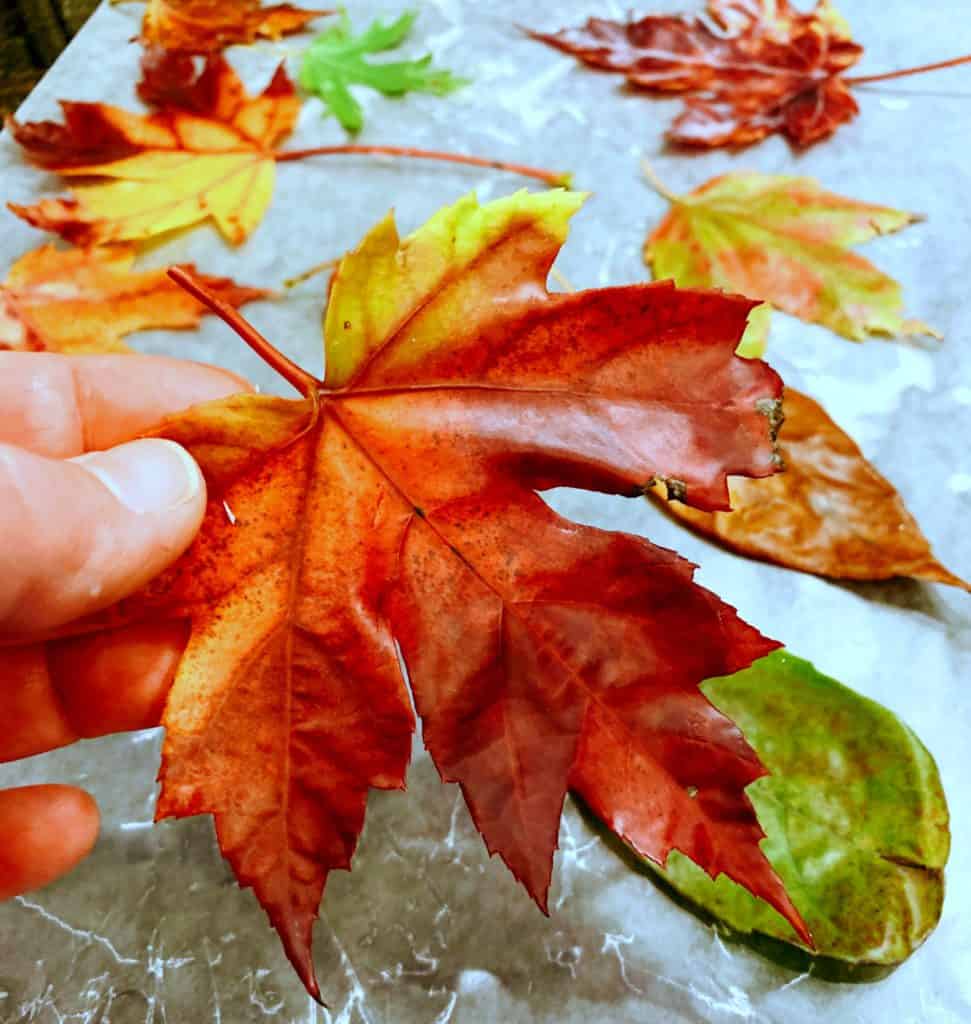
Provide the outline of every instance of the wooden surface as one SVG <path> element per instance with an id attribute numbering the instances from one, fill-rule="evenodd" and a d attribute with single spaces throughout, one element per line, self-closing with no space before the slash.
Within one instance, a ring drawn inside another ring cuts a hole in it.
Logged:
<path id="1" fill-rule="evenodd" d="M 97 6 L 99 0 L 0 0 L 0 112 L 8 113 L 14 111 Z"/>

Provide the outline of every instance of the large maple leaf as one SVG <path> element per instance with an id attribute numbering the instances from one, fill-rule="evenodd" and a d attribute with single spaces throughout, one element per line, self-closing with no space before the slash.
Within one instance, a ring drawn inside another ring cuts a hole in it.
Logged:
<path id="1" fill-rule="evenodd" d="M 765 476 L 775 470 L 770 420 L 782 383 L 764 363 L 734 356 L 753 302 L 712 292 L 680 291 L 665 283 L 550 296 L 545 279 L 583 196 L 558 191 L 514 196 L 482 206 L 466 197 L 402 242 L 389 216 L 335 271 L 325 318 L 326 380 L 319 383 L 278 355 L 269 357 L 306 393 L 301 401 L 249 394 L 189 410 L 159 431 L 187 446 L 206 473 L 210 504 L 200 535 L 185 557 L 144 591 L 78 629 L 151 618 L 190 618 L 192 634 L 167 704 L 158 818 L 213 813 L 220 845 L 242 885 L 253 886 L 309 991 L 316 994 L 310 932 L 329 871 L 348 867 L 363 823 L 368 789 L 403 787 L 414 722 L 399 649 L 427 746 L 444 780 L 459 783 L 482 837 L 545 910 L 564 794 L 572 786 L 634 849 L 660 863 L 678 848 L 713 874 L 726 873 L 781 911 L 807 942 L 811 938 L 758 845 L 763 835 L 744 789 L 764 771 L 739 731 L 697 689 L 702 679 L 734 672 L 776 647 L 692 579 L 692 565 L 638 537 L 580 526 L 554 514 L 536 491 L 570 485 L 633 497 L 660 478 L 701 509 L 726 508 L 728 473 Z M 265 353 L 269 344 L 227 310 L 242 334 Z"/>
<path id="2" fill-rule="evenodd" d="M 686 94 L 685 107 L 668 132 L 669 141 L 698 147 L 745 146 L 778 131 L 798 146 L 807 146 L 827 137 L 857 114 L 859 108 L 841 74 L 858 61 L 864 49 L 852 40 L 846 23 L 827 0 L 821 0 L 810 14 L 798 12 L 785 0 L 708 0 L 705 15 L 650 15 L 627 23 L 592 17 L 582 26 L 553 33 L 532 32 L 533 37 L 574 55 L 592 67 L 623 72 L 632 87 L 664 95 Z"/>
<path id="3" fill-rule="evenodd" d="M 315 19 L 332 12 L 328 10 L 299 9 L 287 3 L 263 7 L 259 0 L 235 0 L 231 4 L 221 0 L 148 0 L 142 26 L 141 39 L 145 45 L 194 54 L 214 53 L 234 44 L 249 44 L 261 38 L 274 39 L 301 31 Z"/>
<path id="4" fill-rule="evenodd" d="M 34 163 L 67 176 L 104 178 L 106 182 L 76 186 L 70 199 L 45 199 L 32 206 L 10 205 L 11 210 L 34 225 L 82 245 L 145 239 L 211 218 L 230 243 L 241 243 L 258 225 L 272 197 L 276 169 L 273 146 L 292 131 L 300 106 L 293 87 L 282 66 L 259 96 L 248 97 L 237 75 L 220 55 L 208 57 L 200 70 L 187 55 L 155 52 L 147 54 L 138 93 L 144 101 L 159 108 L 156 113 L 141 116 L 107 104 L 61 101 L 65 122 L 10 123 L 11 132 Z"/>
<path id="5" fill-rule="evenodd" d="M 740 553 L 795 569 L 839 579 L 879 580 L 902 576 L 971 589 L 938 561 L 897 491 L 865 458 L 857 445 L 826 413 L 816 401 L 788 387 L 784 402 L 785 421 L 778 437 L 786 471 L 768 480 L 731 480 L 730 487 L 732 511 L 705 512 L 677 503 L 668 503 L 667 510 L 693 528 Z"/>
<path id="6" fill-rule="evenodd" d="M 131 246 L 60 250 L 48 244 L 25 255 L 13 264 L 0 288 L 0 349 L 77 353 L 130 351 L 122 338 L 132 332 L 158 327 L 195 328 L 206 309 L 161 270 L 132 271 L 135 254 Z M 223 301 L 235 306 L 267 295 L 266 290 L 237 285 L 229 279 L 203 276 L 204 285 Z"/>
<path id="7" fill-rule="evenodd" d="M 863 341 L 870 333 L 894 336 L 916 334 L 938 335 L 933 329 L 916 320 L 905 319 L 901 284 L 849 248 L 904 228 L 922 219 L 913 214 L 828 192 L 813 178 L 736 171 L 711 179 L 684 197 L 668 192 L 645 163 L 648 180 L 673 206 L 643 247 L 645 259 L 657 279 L 670 278 L 683 287 L 717 287 L 756 296 L 805 321 L 821 323 L 850 340 Z"/>

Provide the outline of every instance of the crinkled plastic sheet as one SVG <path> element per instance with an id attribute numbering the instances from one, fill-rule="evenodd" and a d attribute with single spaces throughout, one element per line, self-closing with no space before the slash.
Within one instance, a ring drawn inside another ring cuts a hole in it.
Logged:
<path id="1" fill-rule="evenodd" d="M 418 747 L 407 794 L 374 793 L 353 874 L 332 875 L 316 932 L 316 962 L 329 1010 L 309 1002 L 251 893 L 239 891 L 218 853 L 208 818 L 151 825 L 159 744 L 157 731 L 108 738 L 2 768 L 0 785 L 70 779 L 88 787 L 104 809 L 104 830 L 93 856 L 64 881 L 0 907 L 0 1021 L 174 1024 L 274 1021 L 307 1024 L 465 1024 L 469 1022 L 838 1022 L 950 1024 L 971 1020 L 971 891 L 968 844 L 971 804 L 966 800 L 971 636 L 967 595 L 907 582 L 841 586 L 734 557 L 682 530 L 644 502 L 559 491 L 550 498 L 560 511 L 596 525 L 640 532 L 700 563 L 699 580 L 739 607 L 743 615 L 827 672 L 893 708 L 918 732 L 938 760 L 951 805 L 954 841 L 943 922 L 921 950 L 891 977 L 873 985 L 832 985 L 772 965 L 744 947 L 728 944 L 616 858 L 568 805 L 564 816 L 549 920 L 541 915 L 477 838 L 456 787 L 442 785 Z M 971 497 L 971 395 L 967 282 L 971 183 L 967 169 L 967 117 L 971 72 L 961 69 L 857 91 L 863 115 L 834 139 L 797 158 L 777 139 L 742 154 L 665 155 L 660 136 L 676 105 L 629 96 L 616 76 L 594 74 L 516 32 L 515 23 L 552 28 L 599 12 L 623 17 L 620 4 L 439 0 L 424 4 L 414 45 L 475 80 L 473 86 L 447 100 L 416 96 L 397 103 L 364 93 L 367 127 L 361 139 L 479 153 L 575 171 L 577 186 L 594 190 L 558 266 L 577 287 L 642 280 L 641 239 L 665 207 L 640 181 L 638 157 L 649 154 L 671 189 L 685 190 L 730 167 L 813 174 L 841 192 L 928 213 L 928 223 L 868 246 L 868 254 L 905 283 L 909 310 L 945 332 L 940 350 L 877 340 L 861 346 L 779 316 L 769 356 L 788 382 L 816 395 L 900 489 L 948 566 L 971 574 L 971 535 L 966 527 Z M 147 264 L 192 260 L 207 271 L 267 286 L 346 249 L 393 204 L 404 231 L 472 187 L 485 199 L 523 186 L 521 180 L 493 172 L 363 158 L 332 158 L 281 165 L 272 207 L 249 243 L 232 251 L 206 226 L 148 250 Z M 101 9 L 29 99 L 23 117 L 53 116 L 56 96 L 134 104 L 139 3 Z M 854 0 L 846 12 L 868 49 L 864 67 L 876 71 L 971 51 L 966 0 L 920 5 Z M 320 368 L 320 279 L 281 300 L 247 307 L 258 327 L 307 366 Z M 139 348 L 222 363 L 277 391 L 282 386 L 224 327 L 210 320 L 199 332 L 142 334 Z M 2 136 L 3 198 L 24 201 L 58 190 L 56 179 L 24 165 L 10 139 Z M 281 56 L 293 61 L 305 39 L 230 51 L 251 85 L 262 83 Z M 313 100 L 304 106 L 294 146 L 340 141 L 342 133 Z M 9 216 L 0 239 L 5 266 L 43 239 Z M 352 4 L 355 23 L 392 10 Z"/>

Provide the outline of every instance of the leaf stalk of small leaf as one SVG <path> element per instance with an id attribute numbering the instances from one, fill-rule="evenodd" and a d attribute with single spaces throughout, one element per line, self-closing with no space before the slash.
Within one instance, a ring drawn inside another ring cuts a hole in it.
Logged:
<path id="1" fill-rule="evenodd" d="M 397 146 L 347 144 L 277 152 L 274 157 L 277 162 L 287 162 L 315 156 L 340 155 L 381 155 L 440 161 L 487 168 L 508 172 L 542 181 L 552 187 L 571 187 L 572 174 L 547 170 L 526 165 L 481 157 Z"/>
<path id="2" fill-rule="evenodd" d="M 298 274 L 284 280 L 283 287 L 289 290 L 301 284 L 307 280 L 322 273 L 336 269 L 340 262 L 340 259 L 330 259 L 317 264 Z"/>
<path id="3" fill-rule="evenodd" d="M 669 190 L 659 178 L 652 164 L 646 158 L 642 158 L 641 165 L 642 172 L 646 180 L 657 193 L 671 203 L 675 203 L 680 202 L 680 197 Z"/>
<path id="4" fill-rule="evenodd" d="M 234 308 L 209 291 L 198 279 L 182 267 L 170 267 L 167 272 L 169 277 L 226 323 L 249 347 L 305 397 L 313 398 L 324 384 L 284 355 Z"/>
<path id="5" fill-rule="evenodd" d="M 554 281 L 559 284 L 562 289 L 567 293 L 576 294 L 577 288 L 570 282 L 568 278 L 555 267 L 550 270 L 550 278 Z"/>
<path id="6" fill-rule="evenodd" d="M 943 61 L 872 75 L 843 77 L 844 84 L 855 86 L 881 82 L 899 78 L 952 67 L 971 62 L 971 54 Z"/>

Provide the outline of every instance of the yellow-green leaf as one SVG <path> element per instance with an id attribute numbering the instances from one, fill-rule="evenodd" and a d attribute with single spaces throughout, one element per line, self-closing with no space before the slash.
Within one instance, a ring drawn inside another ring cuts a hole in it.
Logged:
<path id="1" fill-rule="evenodd" d="M 897 231 L 920 219 L 912 214 L 825 192 L 813 178 L 738 172 L 713 179 L 684 197 L 663 193 L 672 203 L 670 212 L 645 243 L 644 257 L 657 279 L 671 278 L 681 287 L 713 287 L 764 299 L 779 309 L 810 322 L 817 322 L 852 340 L 861 341 L 869 335 L 936 334 L 930 327 L 904 318 L 902 290 L 899 283 L 849 248 L 879 235 Z"/>

